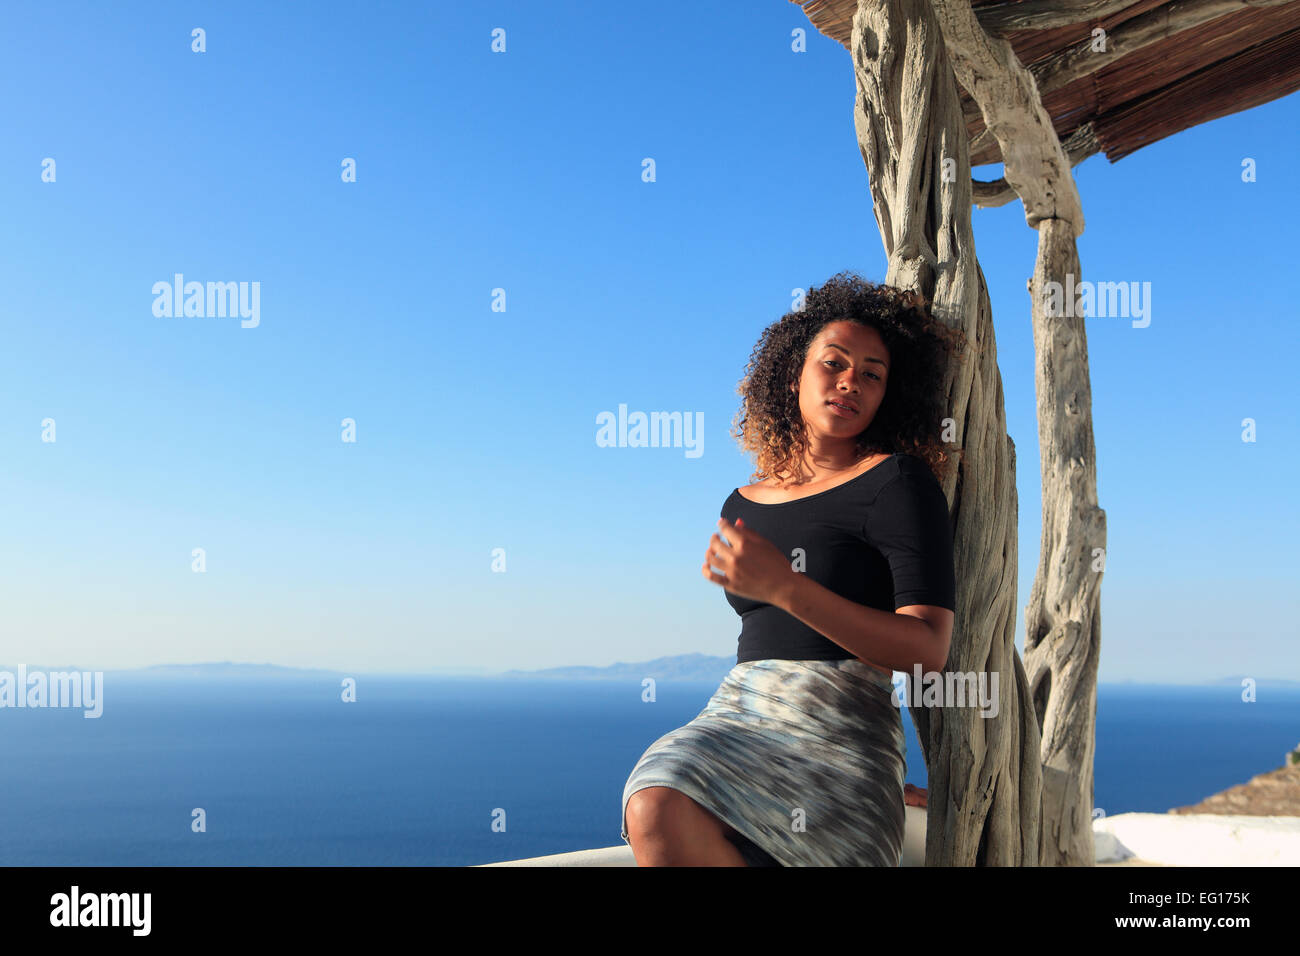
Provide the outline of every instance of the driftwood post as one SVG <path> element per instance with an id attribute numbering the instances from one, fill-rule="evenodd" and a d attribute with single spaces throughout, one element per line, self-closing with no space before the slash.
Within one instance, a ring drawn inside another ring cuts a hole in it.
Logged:
<path id="1" fill-rule="evenodd" d="M 1037 262 L 1030 285 L 1035 349 L 1035 375 L 1042 486 L 1042 525 L 1039 562 L 1026 611 L 1026 665 L 1040 731 L 1044 814 L 1043 865 L 1092 865 L 1095 859 L 1092 825 L 1097 674 L 1100 648 L 1100 584 L 1106 540 L 1105 514 L 1096 504 L 1096 466 L 1084 316 L 1053 314 L 1049 307 L 1048 282 L 1074 289 L 1080 280 L 1076 241 L 1069 222 L 1053 218 L 1040 222 Z"/>
<path id="2" fill-rule="evenodd" d="M 1042 523 L 1039 564 L 1026 612 L 1025 660 L 1039 735 L 1042 782 L 1041 865 L 1087 866 L 1095 863 L 1092 823 L 1096 690 L 1100 640 L 1099 589 L 1105 542 L 1104 515 L 1097 506 L 1096 475 L 1084 317 L 1071 310 L 1049 309 L 1052 282 L 1059 293 L 1077 288 L 1080 278 L 1076 239 L 1085 227 L 1081 204 L 1071 173 L 1071 160 L 1055 132 L 1037 84 L 1059 82 L 1050 72 L 1031 73 L 1021 63 L 1007 40 L 988 36 L 967 0 L 932 0 L 957 78 L 979 106 L 988 133 L 996 139 L 1005 165 L 1005 179 L 1023 201 L 1027 224 L 1039 232 L 1036 262 L 1030 285 L 1041 469 Z M 1058 64 L 1059 69 L 1075 76 L 1083 53 L 1075 49 L 1072 65 Z"/>
<path id="3" fill-rule="evenodd" d="M 937 319 L 963 330 L 974 348 L 949 374 L 946 385 L 951 423 L 934 423 L 965 455 L 942 481 L 954 514 L 958 603 L 947 670 L 998 674 L 998 716 L 983 718 L 978 707 L 910 708 L 929 771 L 926 865 L 1037 865 L 1040 855 L 1041 786 L 1038 730 L 1026 676 L 1014 646 L 1017 551 L 1017 512 L 1014 447 L 1006 431 L 1005 410 L 986 285 L 976 257 L 971 226 L 972 191 L 967 133 L 953 71 L 931 0 L 860 0 L 852 25 L 851 53 L 856 80 L 855 126 L 873 197 L 874 212 L 889 260 L 886 282 L 926 294 Z"/>

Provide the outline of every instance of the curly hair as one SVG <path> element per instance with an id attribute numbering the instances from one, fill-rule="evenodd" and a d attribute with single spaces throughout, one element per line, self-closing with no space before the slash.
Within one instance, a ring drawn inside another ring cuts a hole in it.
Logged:
<path id="1" fill-rule="evenodd" d="M 891 361 L 885 395 L 870 424 L 856 437 L 859 457 L 879 453 L 906 453 L 922 458 L 941 481 L 949 458 L 939 434 L 945 413 L 944 378 L 949 358 L 965 346 L 965 334 L 932 318 L 926 298 L 915 292 L 871 282 L 852 272 L 840 272 L 821 286 L 808 290 L 803 310 L 788 313 L 763 331 L 737 390 L 743 400 L 731 434 L 757 461 L 751 480 L 795 475 L 806 448 L 806 425 L 800 412 L 798 395 L 790 389 L 799 382 L 810 344 L 828 323 L 847 320 L 876 329 L 888 349 Z"/>

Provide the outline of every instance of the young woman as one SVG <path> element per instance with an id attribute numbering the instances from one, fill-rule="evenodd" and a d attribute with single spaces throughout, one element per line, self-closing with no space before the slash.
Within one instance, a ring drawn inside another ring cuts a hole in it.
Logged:
<path id="1" fill-rule="evenodd" d="M 655 741 L 638 760 L 624 788 L 622 834 L 640 865 L 899 865 L 903 837 L 905 757 L 901 714 L 893 699 L 892 670 L 941 671 L 947 659 L 956 602 L 950 514 L 936 475 L 948 457 L 941 441 L 944 368 L 961 337 L 933 319 L 919 296 L 843 273 L 807 293 L 805 309 L 787 314 L 762 333 L 739 389 L 743 402 L 733 435 L 756 457 L 755 483 L 731 491 L 700 569 L 742 618 L 737 662 L 697 718 Z"/>

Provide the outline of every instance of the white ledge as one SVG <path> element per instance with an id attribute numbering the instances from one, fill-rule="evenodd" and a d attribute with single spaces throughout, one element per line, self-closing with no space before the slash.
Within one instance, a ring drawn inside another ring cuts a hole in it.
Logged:
<path id="1" fill-rule="evenodd" d="M 1097 819 L 1093 825 L 1098 863 L 1124 862 L 1135 858 L 1163 865 L 1186 866 L 1300 866 L 1300 817 L 1199 814 L 1126 813 Z"/>

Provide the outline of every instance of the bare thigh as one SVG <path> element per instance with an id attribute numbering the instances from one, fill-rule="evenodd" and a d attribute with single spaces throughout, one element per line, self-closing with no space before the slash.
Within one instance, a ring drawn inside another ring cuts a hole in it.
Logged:
<path id="1" fill-rule="evenodd" d="M 668 787 L 656 786 L 639 789 L 628 799 L 627 812 L 630 833 L 634 815 L 640 819 L 653 819 L 657 813 L 684 813 L 693 817 L 702 825 L 710 825 L 730 840 L 739 838 L 740 834 L 731 826 L 685 793 Z"/>

